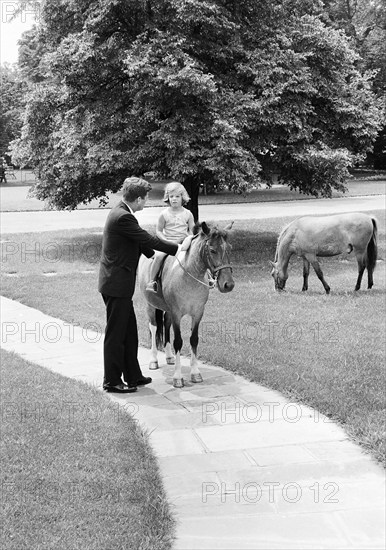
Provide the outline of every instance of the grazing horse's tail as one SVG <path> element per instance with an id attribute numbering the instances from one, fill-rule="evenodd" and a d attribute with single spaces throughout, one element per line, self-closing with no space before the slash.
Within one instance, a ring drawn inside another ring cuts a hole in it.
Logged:
<path id="1" fill-rule="evenodd" d="M 156 345 L 158 350 L 163 350 L 164 344 L 164 327 L 165 329 L 164 320 L 164 313 L 162 310 L 156 309 L 155 315 L 156 321 Z"/>
<path id="2" fill-rule="evenodd" d="M 371 218 L 373 225 L 373 233 L 367 247 L 367 269 L 371 271 L 371 272 L 375 269 L 376 265 L 377 257 L 377 223 L 375 218 Z"/>

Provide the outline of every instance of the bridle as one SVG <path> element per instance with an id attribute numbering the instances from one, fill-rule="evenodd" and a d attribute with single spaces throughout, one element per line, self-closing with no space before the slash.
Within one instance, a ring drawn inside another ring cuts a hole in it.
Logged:
<path id="1" fill-rule="evenodd" d="M 226 255 L 226 246 L 224 247 L 224 251 L 221 258 L 221 263 L 217 267 L 214 263 L 209 247 L 209 239 L 207 238 L 204 243 L 203 248 L 204 250 L 203 259 L 208 271 L 209 284 L 202 281 L 193 276 L 181 263 L 177 257 L 177 260 L 182 269 L 192 278 L 196 281 L 205 286 L 211 289 L 215 288 L 220 271 L 223 269 L 229 268 L 233 273 L 233 269 L 230 263 L 223 263 Z"/>
<path id="2" fill-rule="evenodd" d="M 209 247 L 209 239 L 206 239 L 204 245 L 204 252 L 206 256 L 206 261 L 208 269 L 213 277 L 217 280 L 218 274 L 221 270 L 226 268 L 230 268 L 231 272 L 234 272 L 230 263 L 222 263 L 218 266 L 215 266 L 212 257 Z M 221 262 L 223 262 L 226 254 L 227 254 L 226 249 L 226 245 L 221 258 Z"/>

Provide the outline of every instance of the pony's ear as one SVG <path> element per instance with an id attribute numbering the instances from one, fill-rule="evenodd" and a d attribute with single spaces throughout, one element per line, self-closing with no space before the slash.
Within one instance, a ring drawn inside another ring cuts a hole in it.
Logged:
<path id="1" fill-rule="evenodd" d="M 234 223 L 234 221 L 230 222 L 224 229 L 225 231 L 229 231 L 231 230 Z"/>
<path id="2" fill-rule="evenodd" d="M 198 234 L 201 227 L 201 224 L 198 222 L 196 222 L 193 229 L 193 235 L 197 235 Z"/>
<path id="3" fill-rule="evenodd" d="M 210 233 L 210 229 L 206 223 L 207 222 L 202 222 L 201 224 L 201 228 L 203 232 L 207 235 Z"/>

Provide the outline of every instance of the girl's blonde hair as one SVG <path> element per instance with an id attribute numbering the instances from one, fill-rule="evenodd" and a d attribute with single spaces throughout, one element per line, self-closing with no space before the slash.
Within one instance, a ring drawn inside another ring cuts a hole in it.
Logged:
<path id="1" fill-rule="evenodd" d="M 181 193 L 182 197 L 182 205 L 183 205 L 187 204 L 190 200 L 190 198 L 184 186 L 179 182 L 170 182 L 165 188 L 163 201 L 168 204 L 170 204 L 169 198 L 169 194 L 173 192 Z"/>

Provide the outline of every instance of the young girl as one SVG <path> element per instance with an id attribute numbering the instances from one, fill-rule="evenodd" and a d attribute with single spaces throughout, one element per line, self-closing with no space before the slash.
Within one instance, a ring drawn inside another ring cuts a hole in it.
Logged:
<path id="1" fill-rule="evenodd" d="M 188 193 L 181 183 L 177 182 L 171 182 L 166 186 L 163 201 L 170 206 L 161 212 L 158 222 L 156 234 L 160 239 L 174 242 L 178 244 L 182 243 L 187 237 L 193 234 L 194 220 L 192 213 L 183 206 L 190 200 Z M 158 286 L 156 280 L 157 275 L 166 254 L 162 252 L 156 252 L 151 269 L 150 276 L 151 280 L 146 287 L 147 291 L 158 292 Z M 187 241 L 182 249 L 188 248 Z"/>

